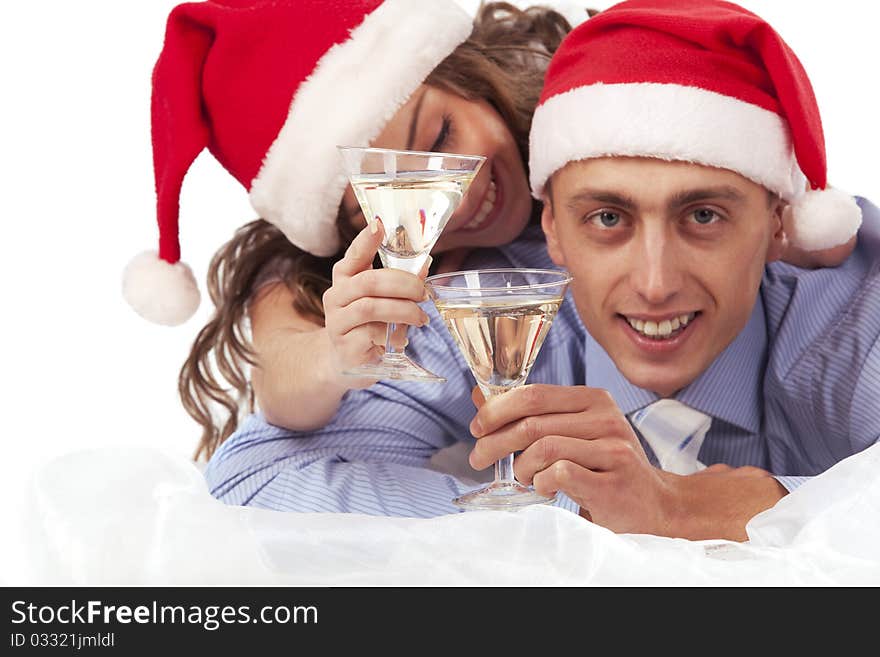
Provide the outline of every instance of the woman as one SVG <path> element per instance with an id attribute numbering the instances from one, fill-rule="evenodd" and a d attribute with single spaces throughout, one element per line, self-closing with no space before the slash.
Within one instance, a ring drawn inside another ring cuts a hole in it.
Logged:
<path id="1" fill-rule="evenodd" d="M 247 224 L 215 255 L 209 270 L 209 289 L 217 312 L 199 334 L 180 375 L 180 393 L 185 407 L 204 429 L 197 456 L 208 456 L 236 428 L 240 403 L 249 393 L 246 364 L 252 364 L 253 390 L 257 405 L 272 423 L 296 429 L 318 428 L 330 420 L 346 390 L 374 383 L 339 375 L 343 368 L 368 361 L 384 343 L 385 321 L 416 325 L 425 317 L 416 304 L 424 295 L 419 278 L 393 270 L 377 270 L 378 277 L 357 276 L 371 269 L 381 234 L 370 232 L 349 187 L 341 200 L 337 223 L 342 245 L 354 244 L 345 257 L 319 258 L 293 246 L 283 232 L 264 219 Z M 537 221 L 541 208 L 530 196 L 525 167 L 531 113 L 537 101 L 547 60 L 570 28 L 561 14 L 540 7 L 523 11 L 505 3 L 490 3 L 479 10 L 470 37 L 439 63 L 371 143 L 375 146 L 486 155 L 487 161 L 432 251 L 434 269 L 454 270 L 471 248 L 500 245 L 514 240 L 531 221 Z M 366 298 L 369 285 L 381 285 L 373 312 L 361 312 L 353 301 Z M 218 428 L 213 421 L 211 404 L 219 403 L 229 415 Z M 233 385 L 235 395 L 229 393 L 212 370 L 212 358 L 222 376 Z M 396 337 L 399 345 L 405 340 L 405 325 Z M 253 345 L 246 337 L 249 319 Z"/>

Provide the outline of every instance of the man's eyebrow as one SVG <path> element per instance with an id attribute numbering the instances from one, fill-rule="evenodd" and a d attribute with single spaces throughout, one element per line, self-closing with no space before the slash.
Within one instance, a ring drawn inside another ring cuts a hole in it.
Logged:
<path id="1" fill-rule="evenodd" d="M 671 197 L 667 203 L 667 208 L 671 210 L 678 209 L 694 203 L 722 199 L 738 203 L 744 202 L 746 198 L 742 192 L 731 186 L 723 185 L 721 186 L 685 190 L 677 193 Z M 623 193 L 607 190 L 598 190 L 584 189 L 567 198 L 566 205 L 570 210 L 576 211 L 583 203 L 599 203 L 616 206 L 629 210 L 636 208 L 638 204 L 633 198 Z"/>
<path id="2" fill-rule="evenodd" d="M 412 150 L 412 149 L 421 108 L 425 96 L 426 90 L 423 89 L 419 96 L 413 111 L 409 127 L 406 145 L 406 150 Z"/>
<path id="3" fill-rule="evenodd" d="M 667 203 L 667 208 L 671 210 L 681 208 L 695 203 L 721 199 L 739 203 L 745 202 L 746 198 L 742 192 L 731 186 L 723 185 L 722 186 L 685 190 L 674 195 Z"/>
<path id="4" fill-rule="evenodd" d="M 567 199 L 565 204 L 571 211 L 577 211 L 582 204 L 599 202 L 599 203 L 621 207 L 628 210 L 635 208 L 637 204 L 632 198 L 624 194 L 607 190 L 597 190 L 583 189 Z"/>

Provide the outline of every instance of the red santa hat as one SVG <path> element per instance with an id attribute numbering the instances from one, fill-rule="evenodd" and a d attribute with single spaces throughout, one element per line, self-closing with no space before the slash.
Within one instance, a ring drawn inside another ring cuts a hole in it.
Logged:
<path id="1" fill-rule="evenodd" d="M 190 268 L 181 262 L 178 235 L 179 196 L 186 171 L 205 147 L 249 192 L 250 202 L 260 216 L 280 228 L 293 244 L 318 256 L 332 256 L 340 246 L 335 219 L 347 183 L 336 145 L 368 145 L 437 65 L 471 34 L 472 18 L 453 0 L 433 0 L 416 5 L 410 0 L 212 0 L 178 5 L 168 18 L 164 45 L 153 72 L 152 135 L 160 249 L 138 255 L 124 271 L 123 295 L 138 313 L 157 324 L 175 325 L 186 321 L 199 306 L 199 292 Z"/>
<path id="2" fill-rule="evenodd" d="M 862 212 L 851 196 L 828 187 L 824 138 L 818 107 L 807 74 L 791 49 L 766 21 L 734 4 L 715 0 L 632 0 L 615 5 L 580 25 L 569 34 L 552 59 L 532 125 L 530 137 L 530 178 L 533 194 L 539 199 L 549 177 L 568 162 L 604 156 L 638 156 L 690 162 L 732 170 L 780 195 L 791 204 L 784 222 L 790 242 L 811 251 L 845 243 L 859 228 Z"/>

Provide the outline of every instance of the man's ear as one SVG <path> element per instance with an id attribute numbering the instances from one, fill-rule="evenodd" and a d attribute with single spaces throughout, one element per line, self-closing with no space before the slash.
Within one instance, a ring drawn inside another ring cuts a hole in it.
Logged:
<path id="1" fill-rule="evenodd" d="M 559 239 L 556 231 L 557 227 L 554 216 L 552 200 L 549 193 L 546 190 L 542 198 L 543 204 L 541 219 L 541 224 L 546 238 L 548 253 L 555 264 L 562 267 L 566 266 L 564 255 L 559 246 Z"/>
<path id="2" fill-rule="evenodd" d="M 768 263 L 780 260 L 785 252 L 787 239 L 785 233 L 784 226 L 788 215 L 791 211 L 790 204 L 778 198 L 773 204 L 771 211 L 772 232 L 768 246 L 766 261 Z"/>

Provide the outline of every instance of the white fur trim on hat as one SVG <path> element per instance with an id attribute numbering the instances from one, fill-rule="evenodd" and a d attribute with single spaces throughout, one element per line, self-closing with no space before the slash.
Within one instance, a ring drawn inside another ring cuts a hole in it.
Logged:
<path id="1" fill-rule="evenodd" d="M 159 258 L 157 251 L 145 251 L 134 257 L 127 266 L 123 274 L 123 296 L 132 308 L 145 319 L 155 323 L 170 326 L 182 324 L 195 314 L 200 302 L 200 295 L 197 284 L 190 268 L 182 262 L 171 264 Z"/>
<path id="2" fill-rule="evenodd" d="M 595 84 L 581 87 L 550 97 L 535 110 L 530 136 L 530 180 L 533 194 L 540 199 L 546 180 L 569 162 L 605 156 L 651 157 L 675 161 L 683 161 L 732 170 L 776 193 L 786 200 L 793 200 L 804 192 L 806 180 L 796 161 L 788 129 L 783 119 L 775 113 L 734 98 L 699 88 L 672 84 L 631 83 L 627 84 Z"/>
<path id="3" fill-rule="evenodd" d="M 784 228 L 787 237 L 792 244 L 805 250 L 812 251 L 831 248 L 843 244 L 856 234 L 862 222 L 862 211 L 853 197 L 839 190 L 828 187 L 824 190 L 812 190 L 807 192 L 787 208 L 784 218 Z"/>
<path id="4" fill-rule="evenodd" d="M 318 62 L 312 75 L 301 84 L 291 104 L 288 116 L 251 186 L 250 201 L 260 216 L 281 229 L 292 243 L 318 256 L 332 256 L 340 246 L 335 221 L 347 181 L 336 146 L 365 146 L 369 144 L 436 66 L 471 34 L 472 18 L 452 0 L 414 3 L 410 0 L 386 0 L 352 31 L 350 39 L 329 49 Z"/>

